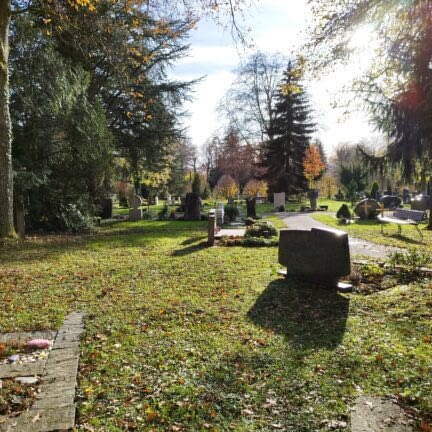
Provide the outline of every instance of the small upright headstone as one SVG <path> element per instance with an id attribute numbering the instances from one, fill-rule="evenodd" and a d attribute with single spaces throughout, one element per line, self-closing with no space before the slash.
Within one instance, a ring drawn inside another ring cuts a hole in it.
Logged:
<path id="1" fill-rule="evenodd" d="M 170 194 L 167 194 L 167 199 L 166 201 L 167 205 L 171 205 L 172 203 L 172 198 Z"/>
<path id="2" fill-rule="evenodd" d="M 158 196 L 155 196 L 155 204 L 156 206 L 159 205 L 159 200 Z"/>
<path id="3" fill-rule="evenodd" d="M 215 242 L 216 226 L 216 214 L 215 209 L 211 209 L 209 212 L 208 219 L 208 245 L 213 246 Z"/>
<path id="4" fill-rule="evenodd" d="M 398 197 L 397 196 L 386 195 L 382 197 L 381 197 L 379 201 L 386 209 L 393 209 L 398 208 L 401 204 L 401 199 Z"/>
<path id="5" fill-rule="evenodd" d="M 409 204 L 411 201 L 411 195 L 409 189 L 403 189 L 402 198 L 404 204 Z"/>
<path id="6" fill-rule="evenodd" d="M 194 221 L 201 220 L 201 203 L 199 195 L 195 193 L 191 192 L 192 193 L 187 193 L 184 206 L 185 204 L 184 220 L 189 221 Z"/>
<path id="7" fill-rule="evenodd" d="M 129 208 L 130 206 L 129 215 L 129 220 L 132 221 L 137 221 L 142 219 L 142 210 L 140 207 L 142 206 L 142 202 L 143 202 L 141 197 L 137 195 L 133 196 L 129 199 Z"/>
<path id="8" fill-rule="evenodd" d="M 218 226 L 222 226 L 224 223 L 224 203 L 220 202 L 218 204 L 217 202 L 216 215 L 216 222 Z"/>
<path id="9" fill-rule="evenodd" d="M 281 206 L 285 206 L 285 192 L 282 192 L 278 193 L 274 193 L 274 200 L 273 205 L 274 203 L 274 208 L 278 208 Z"/>
<path id="10" fill-rule="evenodd" d="M 101 218 L 104 219 L 111 219 L 113 215 L 113 202 L 112 198 L 105 198 L 103 201 L 102 205 Z"/>
<path id="11" fill-rule="evenodd" d="M 255 219 L 256 217 L 256 199 L 254 198 L 248 198 L 246 199 L 247 217 L 249 217 Z"/>
<path id="12" fill-rule="evenodd" d="M 361 218 L 359 219 L 372 219 L 376 218 L 378 214 L 380 209 L 380 205 L 376 200 L 369 198 L 363 200 L 358 203 L 354 209 L 355 214 Z"/>

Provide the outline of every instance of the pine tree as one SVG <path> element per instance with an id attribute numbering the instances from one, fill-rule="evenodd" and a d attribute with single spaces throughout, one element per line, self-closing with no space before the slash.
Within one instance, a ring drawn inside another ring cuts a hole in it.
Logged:
<path id="1" fill-rule="evenodd" d="M 303 160 L 306 149 L 310 142 L 311 135 L 315 129 L 315 124 L 312 119 L 312 114 L 307 95 L 301 83 L 302 77 L 301 68 L 290 61 L 284 74 L 277 97 L 275 107 L 275 118 L 272 127 L 272 139 L 266 143 L 264 155 L 264 164 L 267 168 L 266 178 L 269 185 L 270 192 L 279 192 L 294 193 L 307 188 L 307 181 L 303 173 Z"/>

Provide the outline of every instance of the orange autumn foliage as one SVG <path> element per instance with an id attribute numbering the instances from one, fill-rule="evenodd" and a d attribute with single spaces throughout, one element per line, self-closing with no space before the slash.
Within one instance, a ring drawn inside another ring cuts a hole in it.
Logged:
<path id="1" fill-rule="evenodd" d="M 318 177 L 325 167 L 324 163 L 322 162 L 320 153 L 316 145 L 312 144 L 305 150 L 305 155 L 303 161 L 304 175 L 309 182 L 312 189 L 314 180 Z"/>

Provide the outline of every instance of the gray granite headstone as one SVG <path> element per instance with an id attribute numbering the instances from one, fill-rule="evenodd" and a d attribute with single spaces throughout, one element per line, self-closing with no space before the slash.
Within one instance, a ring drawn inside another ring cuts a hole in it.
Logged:
<path id="1" fill-rule="evenodd" d="M 132 221 L 136 221 L 141 220 L 143 216 L 142 213 L 142 209 L 140 208 L 143 202 L 141 197 L 137 195 L 133 196 L 129 199 L 129 208 L 130 206 L 129 215 L 129 220 Z"/>
<path id="2" fill-rule="evenodd" d="M 274 203 L 274 208 L 278 208 L 281 206 L 285 206 L 285 192 L 282 192 L 278 193 L 274 193 L 274 200 L 273 205 Z"/>
<path id="3" fill-rule="evenodd" d="M 386 195 L 382 197 L 381 197 L 379 201 L 386 209 L 393 209 L 398 208 L 401 204 L 401 200 L 398 196 Z"/>
<path id="4" fill-rule="evenodd" d="M 184 220 L 190 221 L 194 221 L 201 220 L 201 202 L 198 194 L 191 192 L 192 193 L 187 193 L 185 201 L 185 205 Z"/>
<path id="5" fill-rule="evenodd" d="M 215 242 L 216 226 L 216 220 L 215 209 L 211 209 L 209 212 L 208 219 L 208 245 L 213 246 Z"/>
<path id="6" fill-rule="evenodd" d="M 305 230 L 280 230 L 279 252 L 278 255 L 279 259 L 279 263 L 287 267 L 287 275 L 300 276 L 317 282 L 330 287 L 336 287 L 338 278 L 349 275 L 351 271 L 350 256 L 347 233 L 338 230 L 315 228 L 309 231 Z"/>
<path id="7" fill-rule="evenodd" d="M 416 197 L 411 200 L 411 209 L 414 210 L 424 211 L 429 210 L 430 206 L 430 196 L 428 195 L 417 195 Z"/>
<path id="8" fill-rule="evenodd" d="M 354 209 L 355 214 L 361 218 L 359 219 L 372 219 L 376 218 L 379 212 L 381 207 L 379 202 L 373 199 L 369 198 L 363 200 L 358 203 Z"/>

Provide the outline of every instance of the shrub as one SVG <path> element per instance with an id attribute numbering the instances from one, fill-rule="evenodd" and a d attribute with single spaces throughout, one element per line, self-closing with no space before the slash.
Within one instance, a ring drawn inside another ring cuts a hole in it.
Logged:
<path id="1" fill-rule="evenodd" d="M 69 204 L 62 207 L 60 214 L 60 218 L 61 222 L 64 226 L 64 231 L 75 234 L 80 233 L 87 233 L 91 231 L 93 227 L 92 223 L 91 218 L 81 212 L 79 208 L 74 204 Z"/>
<path id="2" fill-rule="evenodd" d="M 239 210 L 235 204 L 229 204 L 225 206 L 225 214 L 231 222 L 235 220 L 235 218 L 239 216 Z"/>
<path id="3" fill-rule="evenodd" d="M 278 208 L 278 212 L 285 212 L 285 208 L 284 205 L 280 205 Z"/>
<path id="4" fill-rule="evenodd" d="M 374 182 L 371 189 L 370 194 L 370 198 L 375 199 L 376 199 L 376 195 L 379 189 L 379 186 L 377 182 Z"/>
<path id="5" fill-rule="evenodd" d="M 278 235 L 278 232 L 274 225 L 269 222 L 264 221 L 262 222 L 258 222 L 251 226 L 247 229 L 245 234 L 245 238 L 260 237 L 266 238 L 269 239 Z"/>
<path id="6" fill-rule="evenodd" d="M 153 218 L 152 214 L 151 213 L 147 211 L 143 211 L 143 220 L 152 220 Z"/>
<path id="7" fill-rule="evenodd" d="M 166 220 L 169 218 L 170 210 L 168 205 L 166 203 L 161 210 L 162 211 L 158 212 L 158 219 L 161 220 Z"/>
<path id="8" fill-rule="evenodd" d="M 431 255 L 425 252 L 415 249 L 411 249 L 406 252 L 393 252 L 388 255 L 388 260 L 391 266 L 394 268 L 399 265 L 405 267 L 407 271 L 411 273 L 415 273 L 419 271 L 421 267 L 424 267 L 432 263 L 432 259 Z"/>
<path id="9" fill-rule="evenodd" d="M 247 226 L 251 226 L 255 224 L 255 220 L 253 218 L 249 217 L 247 219 L 246 217 L 245 224 Z"/>
<path id="10" fill-rule="evenodd" d="M 253 247 L 279 246 L 278 245 L 279 243 L 279 239 L 275 237 L 273 238 L 251 237 L 246 237 L 242 239 L 241 244 L 242 246 Z"/>
<path id="11" fill-rule="evenodd" d="M 348 204 L 342 204 L 342 205 L 339 209 L 336 214 L 336 217 L 339 219 L 350 219 L 351 217 L 351 213 L 347 205 Z"/>

